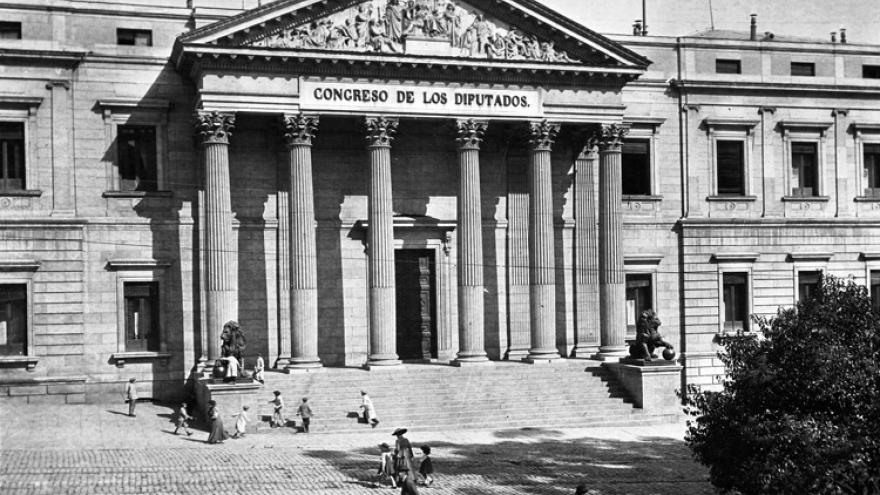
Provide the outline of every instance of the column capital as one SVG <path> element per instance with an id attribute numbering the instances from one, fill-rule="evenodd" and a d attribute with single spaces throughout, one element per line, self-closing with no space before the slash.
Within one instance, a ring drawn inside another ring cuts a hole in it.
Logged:
<path id="1" fill-rule="evenodd" d="M 399 120 L 396 118 L 380 116 L 378 117 L 365 117 L 365 123 L 366 139 L 369 147 L 390 147 L 391 143 L 397 131 Z"/>
<path id="2" fill-rule="evenodd" d="M 573 149 L 577 151 L 576 159 L 581 160 L 598 159 L 598 142 L 595 136 L 596 132 L 593 126 L 578 128 L 572 133 L 571 145 Z"/>
<path id="3" fill-rule="evenodd" d="M 306 115 L 301 113 L 291 115 L 285 114 L 282 119 L 283 133 L 285 142 L 288 147 L 299 146 L 311 146 L 312 139 L 316 137 L 319 120 L 318 115 Z"/>
<path id="4" fill-rule="evenodd" d="M 532 150 L 550 151 L 553 144 L 560 130 L 561 125 L 557 123 L 551 123 L 546 120 L 542 120 L 541 122 L 529 122 L 529 142 Z"/>
<path id="5" fill-rule="evenodd" d="M 460 119 L 456 121 L 456 130 L 457 132 L 456 141 L 460 149 L 478 149 L 488 126 L 488 122 L 471 119 Z"/>
<path id="6" fill-rule="evenodd" d="M 619 151 L 624 138 L 629 131 L 628 127 L 617 124 L 602 124 L 597 128 L 592 137 L 595 140 L 601 151 Z"/>
<path id="7" fill-rule="evenodd" d="M 215 111 L 213 112 L 197 112 L 194 116 L 195 121 L 194 126 L 196 132 L 202 140 L 202 144 L 210 144 L 215 143 L 228 144 L 233 129 L 235 124 L 235 118 L 234 114 L 220 113 Z"/>

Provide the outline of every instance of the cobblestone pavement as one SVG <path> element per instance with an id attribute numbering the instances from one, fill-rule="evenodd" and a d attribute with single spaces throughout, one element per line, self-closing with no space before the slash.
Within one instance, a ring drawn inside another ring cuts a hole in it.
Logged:
<path id="1" fill-rule="evenodd" d="M 374 477 L 378 455 L 376 445 L 384 440 L 392 444 L 391 425 L 355 434 L 294 434 L 292 429 L 262 429 L 243 438 L 218 445 L 206 445 L 207 432 L 197 429 L 192 437 L 174 436 L 170 408 L 147 403 L 138 404 L 137 418 L 126 417 L 124 405 L 41 406 L 0 403 L 0 493 L 7 495 L 34 494 L 314 494 L 374 494 L 399 492 L 379 485 Z M 572 494 L 577 483 L 586 483 L 592 495 L 631 494 L 712 494 L 706 469 L 693 461 L 682 441 L 683 425 L 676 424 L 653 427 L 562 429 L 462 430 L 453 432 L 411 431 L 408 435 L 414 445 L 431 444 L 437 482 L 420 492 L 431 495 L 536 494 Z M 232 417 L 226 420 L 227 429 L 233 425 Z"/>

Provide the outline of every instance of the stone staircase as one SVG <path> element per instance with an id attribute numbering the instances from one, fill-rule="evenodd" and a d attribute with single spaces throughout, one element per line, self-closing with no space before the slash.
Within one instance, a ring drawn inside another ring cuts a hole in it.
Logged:
<path id="1" fill-rule="evenodd" d="M 267 422 L 272 413 L 272 390 L 280 390 L 285 401 L 285 417 L 292 421 L 302 397 L 308 397 L 315 416 L 312 421 L 311 432 L 342 432 L 367 431 L 371 427 L 358 421 L 361 389 L 367 390 L 373 401 L 383 429 L 402 427 L 421 429 L 612 426 L 654 424 L 676 420 L 677 415 L 668 411 L 654 412 L 634 408 L 622 387 L 616 384 L 609 374 L 594 361 L 564 360 L 557 364 L 537 365 L 503 361 L 484 366 L 461 368 L 435 364 L 406 364 L 401 367 L 368 371 L 355 368 L 330 368 L 292 374 L 267 372 L 264 386 L 243 394 L 237 403 L 251 405 L 252 416 Z"/>

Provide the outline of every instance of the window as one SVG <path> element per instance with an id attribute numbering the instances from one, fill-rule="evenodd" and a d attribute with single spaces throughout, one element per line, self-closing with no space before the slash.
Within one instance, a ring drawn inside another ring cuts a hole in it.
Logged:
<path id="1" fill-rule="evenodd" d="M 119 125 L 117 132 L 117 161 L 120 179 L 120 190 L 129 191 L 157 191 L 157 173 L 156 130 L 154 126 Z"/>
<path id="2" fill-rule="evenodd" d="M 880 79 L 880 65 L 862 65 L 862 77 L 865 78 L 876 79 Z"/>
<path id="3" fill-rule="evenodd" d="M 0 39 L 22 39 L 21 22 L 0 22 Z"/>
<path id="4" fill-rule="evenodd" d="M 821 278 L 821 271 L 816 270 L 812 271 L 798 271 L 798 301 L 807 301 L 814 295 Z"/>
<path id="5" fill-rule="evenodd" d="M 735 195 L 740 196 L 745 195 L 745 180 L 744 141 L 729 141 L 717 140 L 716 145 L 717 187 L 717 195 Z"/>
<path id="6" fill-rule="evenodd" d="M 125 348 L 126 352 L 151 351 L 159 351 L 158 282 L 126 282 L 124 286 L 125 320 Z"/>
<path id="7" fill-rule="evenodd" d="M 636 328 L 635 326 L 642 311 L 653 308 L 653 299 L 652 278 L 651 274 L 626 274 L 626 300 L 627 322 L 627 334 L 635 334 Z"/>
<path id="8" fill-rule="evenodd" d="M 723 329 L 725 332 L 748 331 L 748 304 L 747 273 L 723 273 L 723 300 L 724 314 Z"/>
<path id="9" fill-rule="evenodd" d="M 865 196 L 876 197 L 880 197 L 880 143 L 863 143 L 864 175 L 866 179 L 866 183 L 864 191 Z"/>
<path id="10" fill-rule="evenodd" d="M 870 295 L 872 302 L 872 307 L 874 311 L 880 311 L 880 271 L 872 270 L 870 273 Z"/>
<path id="11" fill-rule="evenodd" d="M 721 74 L 741 74 L 741 60 L 720 59 L 716 59 L 716 73 Z"/>
<path id="12" fill-rule="evenodd" d="M 817 182 L 817 143 L 793 142 L 791 146 L 792 172 L 792 195 L 799 197 L 809 197 L 818 195 Z"/>
<path id="13" fill-rule="evenodd" d="M 791 76 L 804 76 L 811 77 L 815 76 L 815 64 L 807 62 L 791 62 Z"/>
<path id="14" fill-rule="evenodd" d="M 25 166 L 24 123 L 0 122 L 0 190 L 23 190 L 25 186 Z"/>
<path id="15" fill-rule="evenodd" d="M 622 146 L 622 194 L 627 195 L 651 195 L 650 141 L 646 139 L 639 139 L 637 140 L 625 140 Z"/>
<path id="16" fill-rule="evenodd" d="M 28 352 L 28 327 L 27 316 L 28 312 L 27 299 L 27 284 L 1 284 L 0 289 L 0 356 L 26 356 Z"/>
<path id="17" fill-rule="evenodd" d="M 117 31 L 117 44 L 120 45 L 145 46 L 152 46 L 153 43 L 152 38 L 152 30 L 127 29 L 119 28 Z"/>

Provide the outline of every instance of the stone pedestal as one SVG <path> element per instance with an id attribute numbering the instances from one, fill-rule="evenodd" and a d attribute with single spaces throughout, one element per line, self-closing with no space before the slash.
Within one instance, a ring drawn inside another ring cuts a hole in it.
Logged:
<path id="1" fill-rule="evenodd" d="M 560 358 L 556 345 L 556 321 L 554 229 L 552 197 L 551 164 L 551 149 L 561 125 L 543 121 L 530 123 L 530 155 L 528 176 L 529 192 L 529 271 L 531 338 L 531 346 L 526 361 L 533 363 L 546 360 Z"/>
<path id="2" fill-rule="evenodd" d="M 633 400 L 636 407 L 653 412 L 661 412 L 676 413 L 681 412 L 681 402 L 675 391 L 682 388 L 681 375 L 682 367 L 672 361 L 654 361 L 650 363 L 640 364 L 629 364 L 625 362 L 606 362 L 601 365 L 612 372 L 617 380 L 623 385 Z"/>
<path id="3" fill-rule="evenodd" d="M 398 120 L 381 117 L 368 117 L 365 122 L 367 145 L 370 155 L 368 211 L 368 233 L 367 231 L 370 317 L 370 352 L 367 365 L 367 369 L 379 366 L 390 366 L 402 364 L 396 352 L 396 310 L 394 236 L 393 229 L 391 166 L 391 142 L 398 126 Z"/>
<path id="4" fill-rule="evenodd" d="M 198 379 L 193 386 L 199 413 L 199 419 L 205 421 L 209 424 L 207 413 L 209 408 L 208 402 L 212 400 L 216 401 L 218 409 L 221 413 L 224 425 L 227 431 L 234 431 L 234 420 L 231 416 L 241 411 L 244 404 L 249 406 L 249 416 L 254 424 L 261 423 L 258 414 L 260 407 L 266 400 L 266 393 L 260 383 L 249 379 L 240 379 L 233 383 L 225 383 L 219 380 L 208 379 Z"/>

